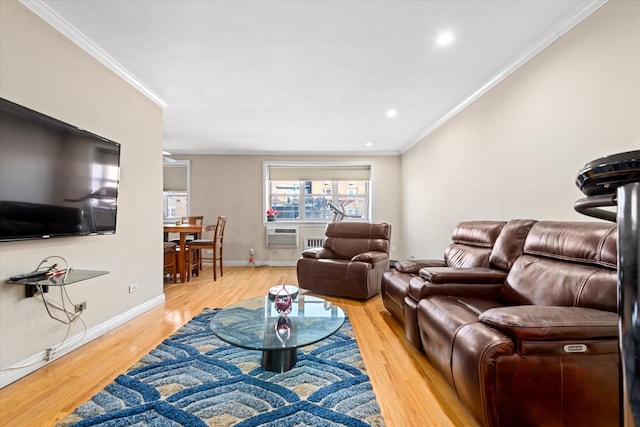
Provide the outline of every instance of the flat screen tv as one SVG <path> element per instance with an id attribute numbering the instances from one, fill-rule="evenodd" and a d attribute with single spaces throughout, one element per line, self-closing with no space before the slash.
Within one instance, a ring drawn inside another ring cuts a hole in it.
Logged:
<path id="1" fill-rule="evenodd" d="M 69 236 L 111 234 L 116 232 L 120 159 L 120 144 L 42 114 L 4 99 L 0 97 L 0 241 L 35 239 Z"/>

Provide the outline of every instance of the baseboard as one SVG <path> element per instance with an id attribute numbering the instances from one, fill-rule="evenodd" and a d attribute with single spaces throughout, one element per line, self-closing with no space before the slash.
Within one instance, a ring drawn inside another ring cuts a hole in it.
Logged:
<path id="1" fill-rule="evenodd" d="M 126 323 L 153 308 L 164 303 L 165 299 L 164 293 L 138 306 L 86 331 L 86 335 L 82 333 L 69 338 L 66 343 L 56 347 L 55 356 L 46 361 L 47 351 L 40 352 L 12 366 L 2 370 L 0 373 L 0 389 L 18 380 L 42 367 L 99 337 Z"/>
<path id="2" fill-rule="evenodd" d="M 224 266 L 250 266 L 254 267 L 271 266 L 290 266 L 295 267 L 297 264 L 297 260 L 291 261 L 260 261 L 258 260 L 251 264 L 247 261 L 228 261 L 224 260 Z M 211 266 L 210 262 L 208 265 Z"/>

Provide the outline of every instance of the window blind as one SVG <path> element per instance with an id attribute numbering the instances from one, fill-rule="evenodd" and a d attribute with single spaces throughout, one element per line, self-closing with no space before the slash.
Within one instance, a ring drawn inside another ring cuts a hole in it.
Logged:
<path id="1" fill-rule="evenodd" d="M 163 191 L 187 191 L 187 167 L 184 165 L 163 165 Z"/>
<path id="2" fill-rule="evenodd" d="M 300 165 L 268 165 L 269 180 L 274 181 L 309 181 L 332 180 L 370 180 L 370 165 L 350 165 L 338 166 L 334 165 L 326 166 Z"/>

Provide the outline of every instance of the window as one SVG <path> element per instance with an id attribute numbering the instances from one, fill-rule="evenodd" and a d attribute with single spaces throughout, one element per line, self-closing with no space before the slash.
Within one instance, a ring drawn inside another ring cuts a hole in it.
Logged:
<path id="1" fill-rule="evenodd" d="M 278 219 L 287 221 L 324 222 L 332 221 L 333 213 L 328 203 L 332 203 L 349 215 L 343 220 L 364 221 L 369 221 L 371 208 L 370 191 L 370 177 L 371 165 L 359 163 L 333 163 L 329 164 L 311 163 L 279 163 L 265 162 L 265 210 L 271 208 L 279 211 Z"/>
<path id="2" fill-rule="evenodd" d="M 173 222 L 183 216 L 189 216 L 189 186 L 190 188 L 189 170 L 190 162 L 177 160 L 173 163 L 163 164 L 163 214 L 164 222 Z"/>
<path id="3" fill-rule="evenodd" d="M 184 216 L 188 216 L 188 193 L 186 192 L 163 191 L 164 220 L 168 222 L 172 222 Z"/>

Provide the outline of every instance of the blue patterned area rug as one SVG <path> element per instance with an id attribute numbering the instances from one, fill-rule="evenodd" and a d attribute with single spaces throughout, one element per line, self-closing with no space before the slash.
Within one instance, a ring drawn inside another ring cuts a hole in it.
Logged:
<path id="1" fill-rule="evenodd" d="M 63 420 L 58 426 L 240 426 L 244 427 L 253 426 L 385 426 L 348 318 L 338 332 L 328 338 L 313 345 L 298 349 L 297 363 L 292 370 L 282 373 L 266 372 L 261 366 L 261 352 L 247 350 L 228 345 L 214 336 L 209 329 L 210 320 L 219 310 L 206 309 L 143 358 L 128 371 Z"/>

